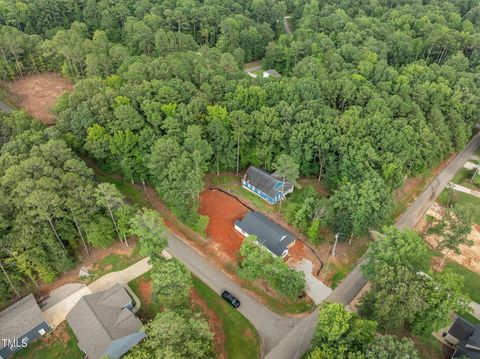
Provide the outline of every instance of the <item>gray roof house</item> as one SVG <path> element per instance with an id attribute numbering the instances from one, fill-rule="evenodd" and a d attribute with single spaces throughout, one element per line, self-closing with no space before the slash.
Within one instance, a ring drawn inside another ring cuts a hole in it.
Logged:
<path id="1" fill-rule="evenodd" d="M 235 229 L 244 236 L 253 235 L 257 236 L 257 242 L 266 248 L 272 255 L 284 257 L 288 255 L 288 251 L 295 243 L 295 236 L 284 228 L 259 212 L 249 211 L 242 220 L 237 220 L 235 223 Z"/>
<path id="2" fill-rule="evenodd" d="M 123 286 L 119 284 L 116 284 L 107 290 L 87 295 L 81 298 L 78 302 L 68 314 L 66 318 L 68 323 L 77 337 L 79 346 L 87 355 L 89 359 L 97 359 L 103 356 L 107 356 L 113 359 L 119 358 L 145 337 L 141 321 L 132 313 L 133 305 L 133 300 Z"/>
<path id="3" fill-rule="evenodd" d="M 453 323 L 448 332 L 444 332 L 443 336 L 446 342 L 455 349 L 452 358 L 461 358 L 480 359 L 480 324 L 473 325 L 462 317 L 458 316 Z"/>
<path id="4" fill-rule="evenodd" d="M 284 199 L 287 194 L 293 192 L 293 185 L 287 181 L 283 182 L 281 178 L 275 174 L 270 174 L 251 165 L 246 172 L 242 179 L 242 186 L 246 189 L 252 192 L 266 201 L 272 204 L 276 204 L 280 200 Z"/>
<path id="5" fill-rule="evenodd" d="M 0 312 L 0 359 L 5 359 L 10 357 L 17 351 L 27 346 L 31 341 L 52 330 L 51 326 L 45 319 L 33 295 L 30 294 Z"/>

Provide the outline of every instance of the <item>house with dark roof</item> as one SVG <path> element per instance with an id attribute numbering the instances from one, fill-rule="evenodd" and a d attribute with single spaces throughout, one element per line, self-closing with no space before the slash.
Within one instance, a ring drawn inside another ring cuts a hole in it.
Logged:
<path id="1" fill-rule="evenodd" d="M 279 200 L 283 200 L 287 194 L 293 192 L 293 185 L 286 181 L 284 183 L 282 179 L 274 173 L 270 174 L 251 165 L 246 172 L 242 179 L 242 186 L 271 204 L 276 204 Z"/>
<path id="2" fill-rule="evenodd" d="M 457 317 L 447 332 L 443 332 L 443 337 L 446 343 L 450 345 L 455 350 L 451 358 L 461 358 L 480 359 L 480 324 L 472 324 L 458 315 Z"/>
<path id="3" fill-rule="evenodd" d="M 30 342 L 52 330 L 51 326 L 45 319 L 40 308 L 37 303 L 33 295 L 30 294 L 0 312 L 0 359 L 5 359 L 10 357 L 17 351 L 27 346 Z"/>
<path id="4" fill-rule="evenodd" d="M 86 353 L 89 359 L 96 359 L 106 356 L 113 359 L 119 358 L 145 337 L 142 324 L 132 311 L 134 307 L 134 303 L 132 298 L 124 287 L 120 284 L 116 284 L 107 290 L 87 295 L 81 298 L 68 314 L 66 319 L 77 338 L 79 347 Z"/>
<path id="5" fill-rule="evenodd" d="M 257 239 L 257 243 L 266 248 L 272 255 L 277 256 L 284 257 L 288 255 L 288 251 L 295 243 L 296 239 L 294 235 L 278 224 L 259 212 L 249 211 L 242 220 L 237 220 L 235 223 L 235 229 L 245 237 L 249 235 L 255 235 Z"/>

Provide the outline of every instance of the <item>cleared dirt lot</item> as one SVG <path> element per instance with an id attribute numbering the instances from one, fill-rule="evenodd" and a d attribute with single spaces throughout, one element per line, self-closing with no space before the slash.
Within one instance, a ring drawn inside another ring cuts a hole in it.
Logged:
<path id="1" fill-rule="evenodd" d="M 9 87 L 9 91 L 14 95 L 14 101 L 18 106 L 23 108 L 32 116 L 38 119 L 45 124 L 55 124 L 55 119 L 54 115 L 50 110 L 58 97 L 66 91 L 71 92 L 74 87 L 69 81 L 57 74 L 51 73 L 36 75 L 30 75 L 12 82 Z"/>
<path id="2" fill-rule="evenodd" d="M 200 214 L 209 216 L 209 222 L 207 228 L 207 234 L 215 243 L 220 251 L 231 260 L 236 260 L 243 238 L 234 228 L 235 221 L 241 218 L 250 210 L 234 198 L 218 190 L 205 190 L 200 196 Z"/>

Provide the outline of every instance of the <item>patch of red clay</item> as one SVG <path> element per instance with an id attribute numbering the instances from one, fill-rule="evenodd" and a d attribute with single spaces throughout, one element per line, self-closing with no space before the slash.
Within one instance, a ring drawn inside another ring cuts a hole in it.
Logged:
<path id="1" fill-rule="evenodd" d="M 71 92 L 74 87 L 70 82 L 59 75 L 54 73 L 45 73 L 43 74 L 26 76 L 11 83 L 9 89 L 18 99 L 17 104 L 28 112 L 32 116 L 46 124 L 55 124 L 55 117 L 51 110 L 57 99 L 61 95 L 65 92 Z"/>
<path id="2" fill-rule="evenodd" d="M 142 279 L 139 284 L 139 292 L 142 299 L 141 301 L 148 304 L 152 301 L 152 282 L 150 281 L 145 281 Z"/>
<path id="3" fill-rule="evenodd" d="M 214 345 L 216 354 L 216 358 L 221 359 L 226 359 L 227 355 L 225 347 L 225 337 L 223 325 L 222 321 L 218 317 L 214 311 L 208 307 L 208 306 L 196 291 L 192 288 L 190 295 L 191 305 L 195 311 L 195 307 L 199 307 L 208 321 L 210 329 L 214 336 Z"/>
<path id="4" fill-rule="evenodd" d="M 241 219 L 250 210 L 234 198 L 218 190 L 205 190 L 200 196 L 200 204 L 199 213 L 208 216 L 209 220 L 207 228 L 207 233 L 213 241 L 217 243 L 220 250 L 226 254 L 231 260 L 236 260 L 243 238 L 234 228 L 235 221 Z"/>

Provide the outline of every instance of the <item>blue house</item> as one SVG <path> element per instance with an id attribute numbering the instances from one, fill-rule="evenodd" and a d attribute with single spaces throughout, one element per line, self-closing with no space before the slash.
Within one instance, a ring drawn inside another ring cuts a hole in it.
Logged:
<path id="1" fill-rule="evenodd" d="M 16 352 L 26 347 L 33 341 L 53 329 L 45 319 L 40 308 L 37 303 L 33 295 L 29 295 L 18 301 L 9 307 L 0 312 L 0 359 L 10 358 Z"/>
<path id="2" fill-rule="evenodd" d="M 246 189 L 252 192 L 266 201 L 273 205 L 279 201 L 284 199 L 287 194 L 293 192 L 293 185 L 288 182 L 283 183 L 281 178 L 280 178 L 274 174 L 270 174 L 251 165 L 246 172 L 242 179 L 242 186 Z M 283 192 L 281 191 L 283 186 Z"/>

